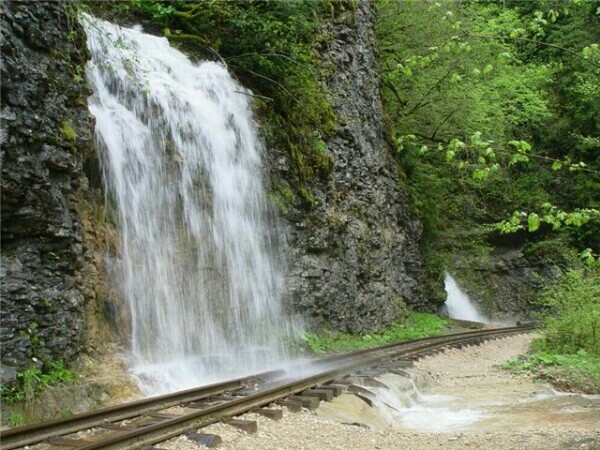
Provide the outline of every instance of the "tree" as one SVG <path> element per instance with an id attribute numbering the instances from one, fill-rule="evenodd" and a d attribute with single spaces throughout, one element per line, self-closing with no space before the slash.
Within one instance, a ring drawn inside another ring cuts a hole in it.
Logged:
<path id="1" fill-rule="evenodd" d="M 565 230 L 573 245 L 586 250 L 586 261 L 598 254 L 600 227 L 600 131 L 600 93 L 599 10 L 594 2 L 535 1 L 529 2 L 470 1 L 464 2 L 405 1 L 381 0 L 377 3 L 380 18 L 377 33 L 382 61 L 382 78 L 384 101 L 394 127 L 392 131 L 407 172 L 407 180 L 425 223 L 428 245 L 440 250 L 449 245 L 459 246 L 465 243 L 464 234 L 479 235 L 485 241 L 490 229 L 480 224 L 501 222 L 496 229 L 504 232 L 525 229 L 543 234 L 548 230 Z"/>

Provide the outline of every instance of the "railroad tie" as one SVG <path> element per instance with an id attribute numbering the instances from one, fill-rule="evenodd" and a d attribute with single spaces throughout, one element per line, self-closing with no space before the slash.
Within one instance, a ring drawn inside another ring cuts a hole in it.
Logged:
<path id="1" fill-rule="evenodd" d="M 229 419 L 224 422 L 247 433 L 252 434 L 257 432 L 257 422 L 248 420 L 236 419 Z"/>
<path id="2" fill-rule="evenodd" d="M 376 395 L 370 390 L 362 386 L 353 385 L 348 386 L 348 391 L 367 403 L 369 406 L 373 406 Z"/>
<path id="3" fill-rule="evenodd" d="M 320 389 L 313 389 L 307 390 L 302 392 L 302 396 L 312 397 L 316 397 L 320 400 L 326 401 L 328 402 L 332 401 L 333 397 L 333 393 L 332 390 L 326 389 L 322 389 L 318 388 Z"/>
<path id="4" fill-rule="evenodd" d="M 387 364 L 388 368 L 392 371 L 399 368 L 404 369 L 413 367 L 414 364 L 412 360 L 402 357 L 404 358 L 397 358 L 392 360 Z"/>
<path id="5" fill-rule="evenodd" d="M 302 403 L 299 401 L 288 398 L 288 399 L 276 402 L 278 403 L 278 404 L 287 408 L 289 412 L 295 413 L 300 412 L 302 408 Z"/>
<path id="6" fill-rule="evenodd" d="M 327 385 L 322 385 L 317 388 L 320 390 L 330 390 L 332 393 L 333 397 L 337 397 L 341 395 L 342 395 L 344 387 L 342 385 L 338 384 L 325 384 Z"/>
<path id="7" fill-rule="evenodd" d="M 305 396 L 301 395 L 297 395 L 290 398 L 294 401 L 300 402 L 301 406 L 310 410 L 315 410 L 319 407 L 320 401 L 321 400 L 317 397 Z"/>
<path id="8" fill-rule="evenodd" d="M 279 409 L 258 408 L 253 411 L 259 414 L 272 420 L 278 420 L 282 419 L 283 415 L 283 411 L 280 409 Z"/>
<path id="9" fill-rule="evenodd" d="M 218 446 L 223 442 L 220 436 L 213 434 L 208 434 L 189 431 L 185 435 L 188 439 L 196 443 L 201 446 L 209 448 L 214 448 Z"/>

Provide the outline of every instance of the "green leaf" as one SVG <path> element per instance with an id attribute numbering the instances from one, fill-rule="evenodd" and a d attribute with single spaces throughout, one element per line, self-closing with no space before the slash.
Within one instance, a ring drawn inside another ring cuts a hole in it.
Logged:
<path id="1" fill-rule="evenodd" d="M 540 223 L 540 217 L 535 213 L 530 213 L 528 217 L 528 231 L 533 232 L 539 229 Z"/>

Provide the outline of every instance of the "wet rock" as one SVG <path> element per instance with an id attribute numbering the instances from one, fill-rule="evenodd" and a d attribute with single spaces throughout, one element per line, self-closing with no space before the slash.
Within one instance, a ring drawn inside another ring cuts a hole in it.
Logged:
<path id="1" fill-rule="evenodd" d="M 494 319 L 510 319 L 527 318 L 540 309 L 539 296 L 544 286 L 550 284 L 561 276 L 563 270 L 559 263 L 536 257 L 529 257 L 523 254 L 520 248 L 508 248 L 498 247 L 493 255 L 489 257 L 476 257 L 464 255 L 457 256 L 453 273 L 457 280 L 473 301 L 483 306 L 484 310 Z"/>
<path id="2" fill-rule="evenodd" d="M 12 378 L 15 369 L 30 366 L 33 360 L 70 360 L 79 352 L 83 340 L 86 302 L 90 279 L 81 277 L 88 256 L 78 209 L 82 183 L 84 159 L 94 152 L 92 145 L 93 124 L 87 110 L 87 105 L 73 106 L 71 99 L 88 97 L 89 91 L 85 84 L 74 81 L 74 72 L 88 60 L 84 37 L 76 21 L 67 15 L 64 4 L 60 2 L 26 1 L 6 1 L 1 3 L 1 47 L 2 103 L 1 114 L 3 131 L 2 148 L 2 242 L 1 253 L 2 281 L 2 315 L 1 319 L 2 377 Z M 69 124 L 76 136 L 65 136 L 65 123 Z"/>
<path id="3" fill-rule="evenodd" d="M 13 367 L 5 365 L 0 364 L 0 383 L 3 385 L 7 385 L 13 383 L 17 378 L 17 369 Z"/>
<path id="4" fill-rule="evenodd" d="M 332 172 L 326 181 L 316 180 L 310 191 L 319 202 L 310 214 L 299 208 L 291 210 L 286 216 L 291 249 L 288 261 L 289 303 L 317 328 L 325 324 L 328 328 L 357 332 L 369 332 L 380 329 L 400 316 L 406 303 L 414 307 L 426 306 L 426 301 L 420 290 L 419 282 L 422 272 L 422 261 L 419 248 L 421 225 L 411 213 L 406 193 L 398 182 L 400 170 L 386 141 L 374 42 L 374 15 L 367 2 L 357 2 L 356 10 L 340 11 L 323 31 L 333 36 L 327 47 L 320 50 L 324 66 L 335 68 L 327 84 L 338 121 L 336 132 L 326 140 L 329 155 L 335 160 Z M 285 178 L 280 155 L 273 155 L 272 170 L 274 177 Z M 320 265 L 314 264 L 317 256 Z"/>

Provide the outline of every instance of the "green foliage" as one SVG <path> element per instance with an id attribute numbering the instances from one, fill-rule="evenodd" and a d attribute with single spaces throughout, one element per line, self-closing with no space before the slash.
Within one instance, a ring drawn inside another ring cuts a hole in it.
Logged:
<path id="1" fill-rule="evenodd" d="M 325 331 L 319 334 L 311 333 L 305 333 L 303 339 L 311 351 L 316 354 L 321 354 L 335 352 L 348 351 L 378 346 L 389 343 L 442 334 L 449 322 L 441 317 L 432 314 L 411 312 L 407 320 L 396 322 L 384 331 L 380 333 L 375 333 L 363 335 L 355 335 L 346 333 Z"/>
<path id="2" fill-rule="evenodd" d="M 570 390 L 589 393 L 591 394 L 600 392 L 600 357 L 595 357 L 582 350 L 575 354 L 564 354 L 545 351 L 536 351 L 530 356 L 509 359 L 502 367 L 516 374 L 530 374 L 536 377 L 551 382 L 557 387 L 564 390 Z"/>
<path id="3" fill-rule="evenodd" d="M 600 52 L 595 44 L 600 40 L 597 11 L 587 2 L 573 3 L 566 7 L 556 0 L 521 2 L 432 2 L 379 0 L 377 35 L 382 62 L 382 85 L 384 105 L 396 128 L 392 130 L 403 165 L 414 206 L 424 225 L 426 265 L 430 268 L 444 265 L 458 249 L 468 250 L 470 237 L 525 230 L 536 233 L 529 241 L 547 238 L 549 230 L 560 233 L 579 249 L 591 249 L 582 257 L 590 261 L 599 253 L 600 221 L 596 219 L 600 204 L 600 88 L 600 69 L 595 64 Z M 433 269 L 429 277 L 440 277 L 439 270 Z M 499 223 L 495 231 L 489 224 Z"/>
<path id="4" fill-rule="evenodd" d="M 520 230 L 526 229 L 531 232 L 537 231 L 541 224 L 545 223 L 551 226 L 554 231 L 566 226 L 575 227 L 580 227 L 591 221 L 600 221 L 600 211 L 596 209 L 575 209 L 570 212 L 560 210 L 555 206 L 548 203 L 541 204 L 540 214 L 534 212 L 528 213 L 520 211 L 514 212 L 509 219 L 496 224 L 496 228 L 502 233 L 511 233 Z"/>
<path id="5" fill-rule="evenodd" d="M 543 305 L 551 309 L 551 313 L 547 314 L 544 325 L 545 335 L 543 341 L 545 350 L 559 353 L 572 354 L 583 351 L 590 355 L 600 357 L 600 271 L 591 269 L 586 272 L 582 270 L 569 270 L 557 284 L 546 289 L 542 299 Z"/>
<path id="6" fill-rule="evenodd" d="M 529 372 L 539 377 L 550 381 L 561 389 L 576 390 L 593 393 L 600 393 L 600 271 L 595 268 L 588 269 L 570 270 L 553 286 L 547 286 L 540 302 L 549 310 L 544 316 L 544 336 L 532 344 L 532 356 L 510 360 L 503 366 L 517 373 Z"/>
<path id="7" fill-rule="evenodd" d="M 14 427 L 21 426 L 25 424 L 25 420 L 23 415 L 21 413 L 15 412 L 11 412 L 9 415 L 8 419 L 8 423 L 9 425 Z"/>
<path id="8" fill-rule="evenodd" d="M 36 395 L 48 387 L 60 384 L 69 384 L 76 380 L 76 376 L 75 372 L 67 368 L 62 361 L 56 361 L 48 364 L 42 369 L 34 367 L 17 372 L 17 381 L 13 384 L 9 386 L 0 385 L 0 394 L 3 400 L 9 404 L 25 402 L 26 403 L 31 403 Z"/>

